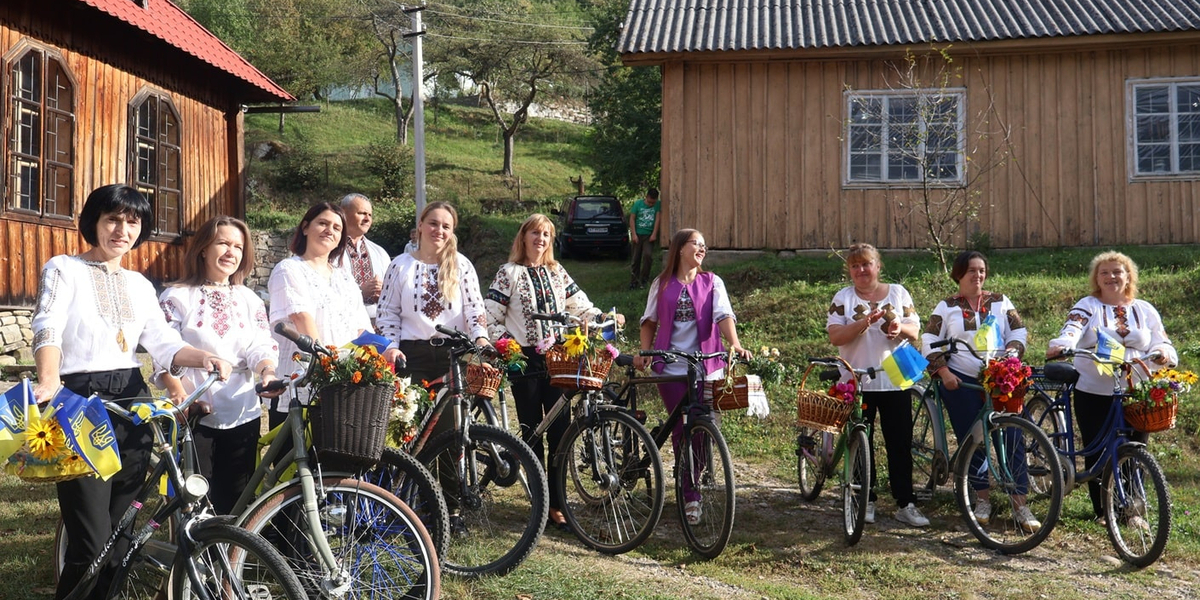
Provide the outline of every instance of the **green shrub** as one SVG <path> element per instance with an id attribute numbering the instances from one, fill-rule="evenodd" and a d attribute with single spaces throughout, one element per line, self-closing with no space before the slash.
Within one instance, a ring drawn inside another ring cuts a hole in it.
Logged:
<path id="1" fill-rule="evenodd" d="M 414 151 L 408 146 L 389 141 L 374 141 L 367 146 L 363 159 L 365 169 L 379 180 L 379 186 L 376 196 L 394 198 L 412 198 L 412 174 L 414 170 Z"/>
<path id="2" fill-rule="evenodd" d="M 277 188 L 289 191 L 314 190 L 324 183 L 324 163 L 314 150 L 312 144 L 306 136 L 301 135 L 297 137 L 296 141 L 283 152 L 274 173 L 274 183 Z"/>

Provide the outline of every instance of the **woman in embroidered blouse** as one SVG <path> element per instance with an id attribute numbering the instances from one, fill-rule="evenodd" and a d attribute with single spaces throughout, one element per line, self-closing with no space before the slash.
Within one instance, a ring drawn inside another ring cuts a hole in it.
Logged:
<path id="1" fill-rule="evenodd" d="M 339 347 L 353 340 L 365 330 L 372 331 L 371 324 L 358 287 L 350 274 L 333 266 L 344 250 L 346 239 L 343 233 L 345 218 L 341 207 L 323 201 L 308 210 L 297 227 L 291 241 L 292 256 L 278 263 L 273 269 L 268 282 L 270 305 L 269 320 L 272 326 L 279 322 L 288 322 L 300 333 L 312 337 L 324 345 Z M 298 349 L 295 343 L 277 334 L 271 333 L 279 347 L 278 366 L 288 376 L 299 367 L 291 357 Z M 272 428 L 286 420 L 287 402 L 277 402 L 276 410 L 270 411 L 269 422 Z M 310 391 L 302 388 L 298 393 L 301 401 L 307 401 Z"/>
<path id="2" fill-rule="evenodd" d="M 49 260 L 42 270 L 38 305 L 33 319 L 34 355 L 39 379 L 33 391 L 40 402 L 50 401 L 62 386 L 84 397 L 94 393 L 128 407 L 127 398 L 149 395 L 135 351 L 140 344 L 162 365 L 220 370 L 223 378 L 229 375 L 230 365 L 213 354 L 190 347 L 166 322 L 158 306 L 153 286 L 143 275 L 121 268 L 122 258 L 148 238 L 153 217 L 150 203 L 133 187 L 109 184 L 90 193 L 79 216 L 79 230 L 90 248 L 78 256 L 59 255 Z M 55 597 L 64 598 L 77 584 L 143 483 L 149 463 L 152 435 L 149 425 L 136 426 L 114 415 L 111 419 L 122 462 L 121 470 L 106 482 L 92 476 L 56 484 L 59 503 L 68 538 L 65 558 Z M 122 541 L 88 597 L 97 599 L 106 597 L 112 574 L 128 542 Z"/>
<path id="3" fill-rule="evenodd" d="M 733 352 L 748 360 L 752 354 L 741 346 L 736 329 L 736 320 L 722 279 L 713 273 L 703 271 L 702 266 L 707 250 L 703 234 L 693 229 L 682 229 L 672 236 L 663 270 L 651 284 L 645 311 L 641 318 L 640 333 L 641 350 L 670 349 L 688 352 L 718 352 L 723 350 L 722 337 Z M 669 383 L 657 385 L 667 411 L 672 411 L 687 394 L 686 383 Z M 698 524 L 701 518 L 700 492 L 693 489 L 684 489 L 685 515 L 690 524 Z M 654 369 L 666 375 L 687 375 L 687 364 L 680 361 L 669 364 L 655 363 Z M 708 380 L 723 377 L 723 367 L 718 358 L 705 362 Z M 677 423 L 672 433 L 673 445 L 677 454 L 682 432 L 682 423 Z M 636 367 L 643 370 L 652 363 L 650 357 L 640 356 L 634 359 Z"/>
<path id="4" fill-rule="evenodd" d="M 489 324 L 489 332 L 492 338 L 510 337 L 522 346 L 527 363 L 525 372 L 508 374 L 524 439 L 528 442 L 545 467 L 547 454 L 553 457 L 570 420 L 568 412 L 562 411 L 546 432 L 547 444 L 541 439 L 530 440 L 527 435 L 538 427 L 545 414 L 561 397 L 563 391 L 550 385 L 544 357 L 533 349 L 539 342 L 554 333 L 545 322 L 532 320 L 533 313 L 551 314 L 564 312 L 582 319 L 594 318 L 601 314 L 553 255 L 554 224 L 546 215 L 533 214 L 523 222 L 513 243 L 508 262 L 499 268 L 485 298 Z M 565 527 L 565 518 L 561 512 L 562 500 L 552 488 L 550 500 L 549 520 L 558 527 Z M 618 323 L 623 324 L 623 317 L 618 315 Z"/>
<path id="5" fill-rule="evenodd" d="M 1126 254 L 1110 251 L 1095 256 L 1089 266 L 1091 294 L 1080 299 L 1068 313 L 1066 321 L 1058 336 L 1048 343 L 1047 359 L 1052 359 L 1061 355 L 1064 350 L 1079 348 L 1096 350 L 1098 331 L 1125 346 L 1125 360 L 1155 355 L 1153 362 L 1160 366 L 1175 366 L 1179 356 L 1166 333 L 1159 313 L 1149 302 L 1137 299 L 1138 267 Z M 1079 374 L 1072 400 L 1075 410 L 1075 419 L 1083 444 L 1089 445 L 1100 433 L 1113 401 L 1114 377 L 1100 372 L 1099 367 L 1090 359 L 1079 357 L 1074 360 L 1074 365 Z M 1089 494 L 1097 519 L 1102 516 L 1102 492 L 1098 480 L 1089 482 Z M 1087 456 L 1084 463 L 1090 470 L 1098 456 Z M 1139 434 L 1140 441 L 1148 441 L 1148 435 Z"/>
<path id="6" fill-rule="evenodd" d="M 928 371 L 938 377 L 941 396 L 956 436 L 961 441 L 969 432 L 986 398 L 979 391 L 960 387 L 962 382 L 979 386 L 979 375 L 985 364 L 967 351 L 948 354 L 943 350 L 929 348 L 934 342 L 955 338 L 971 346 L 984 358 L 990 358 L 1008 351 L 1019 357 L 1023 356 L 1026 346 L 1027 333 L 1023 321 L 1012 302 L 1004 295 L 984 290 L 983 286 L 988 274 L 986 257 L 976 250 L 959 253 L 953 263 L 950 276 L 959 286 L 958 294 L 939 302 L 924 329 L 921 343 L 930 362 Z M 989 484 L 986 469 L 981 468 L 986 455 L 981 448 L 972 458 L 971 484 L 976 493 L 976 502 L 973 511 L 977 520 L 985 526 L 991 520 L 992 508 L 988 494 Z M 1041 525 L 1025 505 L 1024 493 L 1012 495 L 1016 520 L 1030 530 L 1039 529 Z M 1008 447 L 1015 449 L 1011 458 L 1017 464 L 1024 464 L 1024 446 L 1014 443 Z M 1020 470 L 1018 486 L 1028 485 L 1028 472 Z"/>
<path id="7" fill-rule="evenodd" d="M 828 312 L 826 328 L 830 343 L 838 348 L 839 356 L 856 368 L 877 367 L 902 341 L 915 341 L 919 333 L 919 320 L 910 294 L 902 285 L 881 283 L 878 277 L 884 263 L 875 247 L 865 243 L 850 245 L 845 260 L 852 284 L 839 291 L 834 297 Z M 878 412 L 887 451 L 890 489 L 897 505 L 896 519 L 916 527 L 926 526 L 929 522 L 916 507 L 912 486 L 911 438 L 913 429 L 911 400 L 908 391 L 895 385 L 886 377 L 877 377 L 863 383 L 864 417 L 868 423 L 873 423 Z M 876 494 L 872 488 L 868 505 L 866 523 L 874 523 Z M 873 453 L 871 482 L 877 481 Z M 871 430 L 872 446 L 874 426 Z"/>
<path id="8" fill-rule="evenodd" d="M 257 445 L 261 424 L 260 401 L 254 389 L 256 376 L 265 384 L 276 379 L 276 366 L 279 350 L 270 333 L 266 311 L 262 300 L 242 282 L 255 268 L 254 251 L 247 224 L 235 218 L 218 215 L 200 227 L 185 253 L 183 277 L 160 295 L 160 304 L 171 327 L 179 331 L 186 342 L 234 361 L 236 369 L 227 382 L 214 384 L 203 399 L 211 405 L 213 412 L 202 419 L 194 432 L 198 469 L 211 483 L 209 496 L 218 514 L 229 514 L 256 467 Z M 159 372 L 161 383 L 175 397 L 183 397 L 203 381 L 206 375 L 198 370 Z M 275 391 L 265 396 L 278 396 L 282 391 Z"/>

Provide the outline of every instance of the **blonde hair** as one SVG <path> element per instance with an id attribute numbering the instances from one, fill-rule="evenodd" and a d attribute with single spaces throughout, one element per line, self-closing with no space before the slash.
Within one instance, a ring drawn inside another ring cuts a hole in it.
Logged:
<path id="1" fill-rule="evenodd" d="M 549 229 L 551 239 L 555 238 L 556 230 L 552 220 L 543 214 L 536 213 L 529 216 L 522 224 L 514 240 L 508 259 L 509 263 L 523 264 L 528 258 L 524 241 L 525 236 L 532 230 Z M 543 252 L 541 258 L 544 265 L 550 268 L 558 264 L 554 258 L 552 242 Z"/>
<path id="2" fill-rule="evenodd" d="M 856 243 L 849 247 L 845 256 L 845 263 L 848 269 L 853 264 L 857 262 L 866 262 L 875 261 L 881 270 L 883 266 L 883 262 L 877 249 L 872 245 L 868 243 Z"/>
<path id="3" fill-rule="evenodd" d="M 1122 253 L 1114 251 L 1106 251 L 1094 257 L 1091 262 L 1089 268 L 1090 273 L 1089 278 L 1092 296 L 1099 298 L 1101 294 L 1101 290 L 1098 280 L 1098 271 L 1101 264 L 1108 262 L 1115 262 L 1121 264 L 1128 273 L 1128 281 L 1124 292 L 1125 300 L 1130 301 L 1137 296 L 1138 268 L 1131 258 Z"/>
<path id="4" fill-rule="evenodd" d="M 454 231 L 458 223 L 458 218 L 456 210 L 446 202 L 439 201 L 428 204 L 421 213 L 418 219 L 418 224 L 423 223 L 427 215 L 433 211 L 439 209 L 447 211 L 450 215 L 452 220 L 451 232 L 447 239 L 446 243 L 437 257 L 438 267 L 438 288 L 443 298 L 452 303 L 459 298 L 459 267 L 457 257 L 457 238 Z M 419 249 L 422 238 L 419 234 L 417 243 Z"/>

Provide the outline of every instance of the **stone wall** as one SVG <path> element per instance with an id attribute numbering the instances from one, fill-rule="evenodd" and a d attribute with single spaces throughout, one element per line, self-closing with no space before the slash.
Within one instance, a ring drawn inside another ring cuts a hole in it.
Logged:
<path id="1" fill-rule="evenodd" d="M 0 366 L 15 365 L 18 361 L 27 363 L 32 361 L 32 352 L 31 347 L 33 335 L 31 326 L 32 310 L 26 309 L 1 309 L 0 314 Z"/>
<path id="2" fill-rule="evenodd" d="M 291 255 L 288 243 L 292 230 L 274 231 L 253 230 L 252 235 L 254 243 L 256 260 L 256 267 L 253 274 L 248 278 L 245 284 L 256 291 L 265 293 L 271 271 L 277 263 Z"/>

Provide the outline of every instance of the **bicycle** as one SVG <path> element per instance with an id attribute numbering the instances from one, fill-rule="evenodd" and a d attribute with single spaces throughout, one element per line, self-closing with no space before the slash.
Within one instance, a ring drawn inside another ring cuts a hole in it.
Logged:
<path id="1" fill-rule="evenodd" d="M 918 472 L 927 474 L 922 486 L 928 494 L 945 481 L 947 472 L 953 474 L 956 503 L 969 530 L 983 546 L 1007 554 L 1024 553 L 1036 547 L 1050 535 L 1060 518 L 1063 498 L 1062 465 L 1048 436 L 1030 420 L 1020 415 L 995 411 L 985 389 L 980 385 L 960 382 L 962 388 L 979 391 L 984 400 L 968 435 L 951 451 L 940 391 L 938 385 L 929 385 L 915 404 L 912 450 L 914 466 L 914 483 Z M 968 343 L 953 338 L 932 343 L 931 348 L 949 347 L 949 354 L 965 348 L 978 359 L 983 360 Z M 987 489 L 973 489 L 981 483 L 988 483 Z M 1030 514 L 1022 515 L 1022 508 L 1027 508 Z"/>
<path id="2" fill-rule="evenodd" d="M 1063 478 L 1066 489 L 1072 490 L 1099 477 L 1103 491 L 1104 522 L 1111 544 L 1123 560 L 1139 568 L 1149 566 L 1160 558 L 1167 544 L 1172 524 L 1172 502 L 1169 487 L 1160 465 L 1142 442 L 1133 440 L 1135 430 L 1126 423 L 1121 402 L 1129 394 L 1120 383 L 1120 375 L 1131 376 L 1133 361 L 1105 359 L 1088 350 L 1065 351 L 1062 356 L 1079 356 L 1114 368 L 1114 398 L 1099 435 L 1085 447 L 1077 449 L 1071 408 L 1073 391 L 1079 375 L 1072 364 L 1061 362 L 1049 362 L 1035 375 L 1031 389 L 1034 397 L 1025 404 L 1025 414 L 1050 437 L 1063 462 Z M 1077 458 L 1096 456 L 1093 468 L 1079 469 Z"/>
<path id="3" fill-rule="evenodd" d="M 450 513 L 449 540 L 442 564 L 446 571 L 465 577 L 506 574 L 520 565 L 535 548 L 542 535 L 548 511 L 548 489 L 545 472 L 530 448 L 516 436 L 496 426 L 474 422 L 471 413 L 471 400 L 465 393 L 465 374 L 461 360 L 471 354 L 495 352 L 489 347 L 477 347 L 464 333 L 452 328 L 437 326 L 452 359 L 451 366 L 432 408 L 425 414 L 414 437 L 405 447 L 441 484 Z M 438 419 L 453 418 L 453 428 L 433 436 Z"/>
<path id="4" fill-rule="evenodd" d="M 869 435 L 869 425 L 863 418 L 861 395 L 862 383 L 876 376 L 877 368 L 855 369 L 840 358 L 808 358 L 810 365 L 831 367 L 819 374 L 819 381 L 833 382 L 842 378 L 839 368 L 845 368 L 855 379 L 855 394 L 851 414 L 839 431 L 829 426 L 818 427 L 816 423 L 801 423 L 796 437 L 797 477 L 802 499 L 811 503 L 818 496 L 826 479 L 838 471 L 838 465 L 842 464 L 843 533 L 846 544 L 852 546 L 859 542 L 863 532 L 872 484 L 871 479 L 872 452 Z"/>
<path id="5" fill-rule="evenodd" d="M 700 394 L 704 361 L 716 358 L 728 360 L 727 353 L 684 352 L 671 350 L 643 350 L 638 354 L 669 363 L 681 360 L 687 363 L 687 375 L 661 375 L 639 376 L 629 355 L 618 356 L 615 364 L 626 368 L 626 381 L 622 384 L 609 383 L 601 390 L 612 409 L 598 410 L 594 415 L 626 414 L 610 437 L 613 441 L 600 448 L 604 452 L 622 442 L 633 442 L 628 458 L 612 459 L 606 471 L 575 458 L 592 456 L 585 451 L 574 451 L 574 440 L 561 446 L 559 456 L 577 463 L 560 467 L 562 473 L 607 474 L 612 484 L 631 490 L 644 481 L 649 494 L 657 487 L 658 504 L 665 493 L 660 484 L 662 467 L 661 449 L 678 423 L 682 423 L 683 434 L 675 453 L 674 478 L 675 496 L 680 523 L 687 543 L 695 552 L 707 558 L 719 557 L 731 537 L 735 514 L 736 488 L 731 455 L 711 406 L 704 402 Z M 637 390 L 639 386 L 660 383 L 687 383 L 686 395 L 664 421 L 648 431 L 652 443 L 644 443 L 645 413 L 637 408 Z M 564 515 L 577 535 L 591 537 L 590 547 L 604 542 L 602 526 L 591 532 L 579 514 L 587 515 L 588 507 L 595 505 L 594 496 L 582 493 L 573 501 L 564 496 Z M 629 543 L 644 541 L 656 525 L 661 508 L 651 509 L 628 536 Z M 688 517 L 686 494 L 691 491 L 700 493 L 701 517 L 694 522 Z M 576 433 L 585 431 L 588 423 L 572 427 Z M 576 478 L 581 482 L 589 480 L 581 475 Z"/>
<path id="6" fill-rule="evenodd" d="M 286 597 L 292 600 L 307 600 L 304 589 L 281 555 L 262 537 L 214 517 L 206 496 L 209 487 L 206 478 L 192 471 L 177 450 L 191 448 L 193 438 L 183 412 L 216 381 L 219 375 L 216 371 L 177 407 L 155 410 L 144 420 L 150 423 L 153 437 L 152 456 L 156 459 L 147 479 L 103 546 L 103 552 L 93 561 L 65 600 L 75 600 L 86 595 L 115 552 L 117 543 L 123 538 L 129 541 L 129 547 L 118 564 L 106 597 L 119 599 L 174 598 L 229 599 Z M 159 497 L 159 482 L 165 476 L 175 493 L 152 509 L 152 514 L 135 528 L 143 510 Z M 116 403 L 105 401 L 105 407 L 118 418 L 134 420 L 136 414 Z M 171 523 L 168 534 L 152 538 L 167 523 Z"/>

